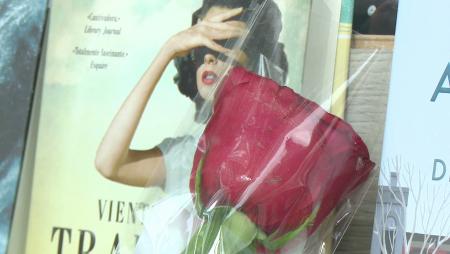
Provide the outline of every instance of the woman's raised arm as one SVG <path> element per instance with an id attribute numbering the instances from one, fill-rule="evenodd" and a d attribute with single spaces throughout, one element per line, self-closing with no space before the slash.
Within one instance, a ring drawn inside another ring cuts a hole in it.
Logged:
<path id="1" fill-rule="evenodd" d="M 162 186 L 165 179 L 165 170 L 161 151 L 157 148 L 144 151 L 138 151 L 129 149 L 131 142 L 147 103 L 153 92 L 166 67 L 174 57 L 185 55 L 194 48 L 204 46 L 222 53 L 227 53 L 229 50 L 213 41 L 237 37 L 243 34 L 245 27 L 244 23 L 235 21 L 223 22 L 225 20 L 240 13 L 242 8 L 228 10 L 210 20 L 203 21 L 173 36 L 167 41 L 122 105 L 111 123 L 97 151 L 95 165 L 98 171 L 107 178 L 114 181 L 135 186 Z"/>
<path id="2" fill-rule="evenodd" d="M 162 185 L 164 178 L 164 170 L 160 151 L 156 148 L 145 151 L 135 151 L 129 149 L 131 142 L 147 103 L 155 88 L 163 72 L 171 60 L 173 54 L 168 47 L 163 47 L 124 102 L 115 116 L 102 140 L 96 154 L 95 165 L 98 171 L 105 177 L 114 181 L 136 186 L 157 185 Z"/>

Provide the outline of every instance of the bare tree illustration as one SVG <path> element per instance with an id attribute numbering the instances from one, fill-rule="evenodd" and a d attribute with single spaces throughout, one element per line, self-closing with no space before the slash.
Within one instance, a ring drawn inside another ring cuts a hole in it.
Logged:
<path id="1" fill-rule="evenodd" d="M 387 163 L 381 173 L 380 177 L 390 184 L 379 186 L 377 205 L 372 243 L 372 254 L 376 253 L 389 254 L 398 254 L 402 253 L 409 254 L 417 253 L 424 254 L 436 254 L 450 238 L 450 214 L 440 214 L 443 216 L 435 216 L 436 211 L 444 211 L 450 207 L 450 191 L 438 187 L 426 184 L 425 179 L 421 171 L 416 169 L 410 164 L 402 162 L 401 157 Z M 407 211 L 414 211 L 409 215 L 413 222 L 412 229 L 408 232 L 406 226 L 406 213 L 408 204 L 415 206 Z M 418 234 L 417 230 L 419 226 L 426 232 L 430 232 L 434 229 L 439 228 L 439 235 L 433 235 L 429 233 L 423 234 Z M 418 182 L 414 180 L 414 175 L 418 176 Z M 437 197 L 442 197 L 442 199 L 437 199 Z"/>

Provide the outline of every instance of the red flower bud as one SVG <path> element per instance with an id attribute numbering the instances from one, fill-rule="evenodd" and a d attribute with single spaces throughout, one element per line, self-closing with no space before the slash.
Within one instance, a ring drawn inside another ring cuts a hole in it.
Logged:
<path id="1" fill-rule="evenodd" d="M 231 206 L 246 214 L 259 229 L 274 239 L 280 237 L 302 226 L 308 219 L 313 217 L 312 225 L 307 228 L 311 234 L 335 207 L 352 191 L 367 179 L 374 165 L 370 160 L 367 147 L 348 123 L 328 113 L 315 103 L 300 96 L 289 88 L 281 86 L 271 80 L 260 77 L 241 68 L 234 68 L 228 75 L 216 97 L 212 116 L 200 140 L 195 156 L 190 185 L 191 191 L 195 193 L 196 175 L 200 160 L 204 158 L 201 176 L 201 200 L 206 208 L 219 205 Z"/>

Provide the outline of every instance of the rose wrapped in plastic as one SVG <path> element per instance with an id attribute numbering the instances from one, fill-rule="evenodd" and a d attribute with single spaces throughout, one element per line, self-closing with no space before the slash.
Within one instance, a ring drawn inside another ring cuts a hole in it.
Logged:
<path id="1" fill-rule="evenodd" d="M 195 202 L 197 210 L 204 222 L 189 243 L 185 253 L 208 253 L 212 248 L 214 253 L 236 253 L 261 246 L 270 251 L 276 251 L 302 232 L 314 233 L 317 228 L 345 197 L 367 179 L 375 164 L 370 159 L 367 147 L 350 125 L 337 117 L 328 113 L 315 103 L 300 96 L 289 88 L 281 86 L 272 81 L 237 67 L 229 72 L 216 96 L 212 115 L 200 140 L 195 155 L 190 185 L 191 192 L 195 193 Z"/>

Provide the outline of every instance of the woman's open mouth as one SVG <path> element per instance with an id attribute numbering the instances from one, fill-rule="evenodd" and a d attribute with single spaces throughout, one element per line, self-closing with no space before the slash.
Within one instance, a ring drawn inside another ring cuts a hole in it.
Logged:
<path id="1" fill-rule="evenodd" d="M 219 76 L 215 73 L 211 71 L 204 71 L 202 75 L 202 82 L 206 85 L 213 85 L 216 81 L 218 77 Z"/>

